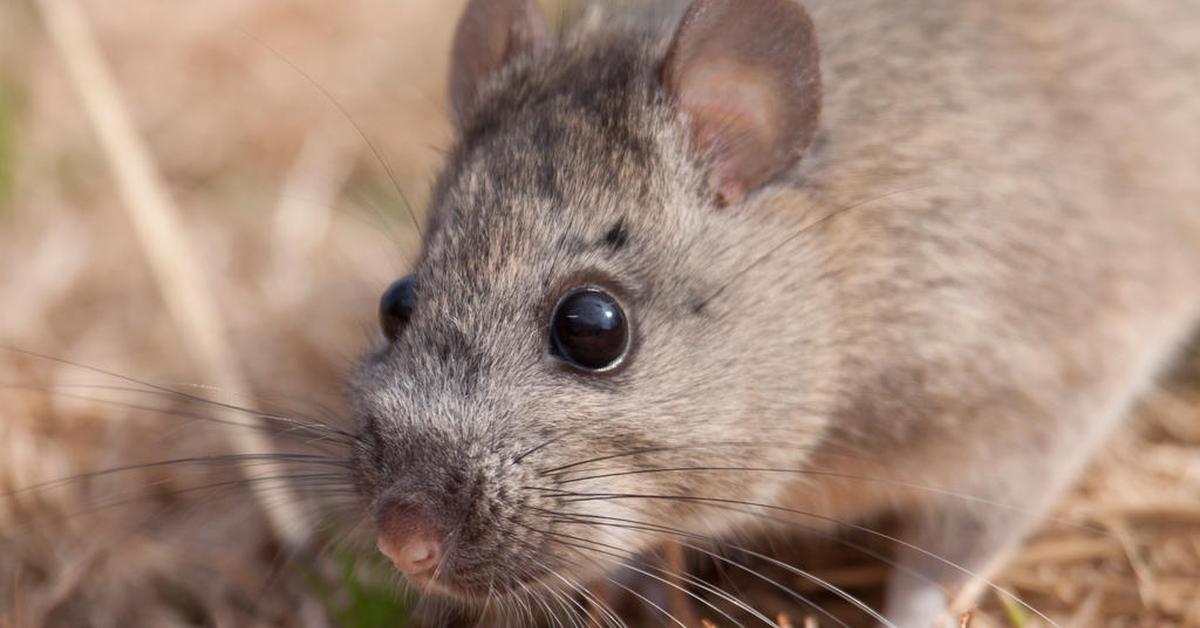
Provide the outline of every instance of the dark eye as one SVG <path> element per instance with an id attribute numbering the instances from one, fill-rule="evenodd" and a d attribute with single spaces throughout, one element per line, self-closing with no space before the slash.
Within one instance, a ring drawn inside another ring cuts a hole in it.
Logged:
<path id="1" fill-rule="evenodd" d="M 381 327 L 383 332 L 389 341 L 394 341 L 409 320 L 416 303 L 416 277 L 411 275 L 394 281 L 382 295 L 379 306 L 379 314 Z"/>
<path id="2" fill-rule="evenodd" d="M 629 330 L 625 315 L 617 301 L 610 295 L 598 289 L 585 288 L 571 291 L 559 301 L 552 316 L 550 332 L 553 349 L 562 359 L 579 368 L 590 371 L 604 371 L 617 367 L 625 357 L 629 344 Z"/>

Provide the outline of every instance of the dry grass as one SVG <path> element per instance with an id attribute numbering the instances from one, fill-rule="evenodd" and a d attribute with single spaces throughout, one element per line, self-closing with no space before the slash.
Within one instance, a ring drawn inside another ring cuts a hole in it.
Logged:
<path id="1" fill-rule="evenodd" d="M 382 286 L 403 271 L 418 245 L 395 188 L 419 209 L 449 134 L 442 91 L 448 37 L 459 3 L 347 0 L 334 5 L 279 0 L 158 3 L 145 0 L 88 0 L 85 7 L 134 121 L 180 208 L 187 238 L 201 261 L 202 289 L 212 293 L 252 398 L 201 388 L 185 389 L 242 404 L 335 416 L 340 413 L 339 377 L 373 331 L 373 303 Z M 332 551 L 317 569 L 310 560 L 287 562 L 253 497 L 281 500 L 276 489 L 190 491 L 194 487 L 238 478 L 230 466 L 182 465 L 71 482 L 0 499 L 0 626 L 322 625 L 308 601 L 317 600 L 348 625 L 378 625 L 337 611 L 370 605 L 358 582 L 371 580 Z M 136 236 L 108 166 L 58 52 L 44 34 L 34 4 L 22 0 L 0 4 L 0 304 L 0 343 L 164 384 L 212 384 L 216 378 L 198 368 Z M 1110 445 L 1049 523 L 996 578 L 1066 626 L 1200 626 L 1200 376 L 1184 373 L 1141 406 L 1138 419 Z M 0 351 L 0 494 L 93 470 L 158 459 L 229 452 L 227 429 L 165 411 L 211 414 L 210 407 L 119 389 L 130 383 L 45 358 Z M 971 626 L 1038 625 L 992 595 L 983 595 Z M 842 565 L 821 573 L 838 583 L 869 590 L 880 576 L 871 566 Z M 392 179 L 321 89 L 328 91 L 378 148 L 396 177 Z M 300 503 L 312 512 L 327 512 L 306 494 Z M 800 610 L 788 610 L 794 625 L 807 625 Z"/>

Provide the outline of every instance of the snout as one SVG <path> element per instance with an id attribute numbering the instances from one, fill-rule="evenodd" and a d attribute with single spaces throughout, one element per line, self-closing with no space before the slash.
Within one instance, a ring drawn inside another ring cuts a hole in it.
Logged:
<path id="1" fill-rule="evenodd" d="M 520 488 L 531 483 L 522 469 L 507 463 L 508 457 L 487 454 L 453 453 L 463 449 L 444 444 L 405 451 L 404 464 L 399 464 L 366 496 L 370 499 L 378 549 L 410 583 L 421 589 L 464 599 L 477 599 L 493 588 L 503 588 L 527 554 L 538 552 L 538 540 L 531 537 L 526 510 L 541 496 L 528 494 Z"/>
<path id="2" fill-rule="evenodd" d="M 444 550 L 447 540 L 445 530 L 417 506 L 399 503 L 384 508 L 378 518 L 378 535 L 377 544 L 379 551 L 391 560 L 397 570 L 407 576 L 421 576 L 435 571 L 444 556 Z"/>
<path id="3" fill-rule="evenodd" d="M 542 460 L 519 455 L 533 446 L 516 438 L 459 438 L 455 435 L 407 426 L 402 439 L 375 442 L 357 452 L 358 484 L 368 518 L 374 523 L 376 548 L 419 590 L 463 601 L 480 601 L 544 577 L 545 565 L 558 565 L 557 547 L 549 547 L 544 534 L 558 524 L 539 513 L 554 510 L 555 498 L 552 493 L 530 489 L 540 481 L 536 474 Z"/>

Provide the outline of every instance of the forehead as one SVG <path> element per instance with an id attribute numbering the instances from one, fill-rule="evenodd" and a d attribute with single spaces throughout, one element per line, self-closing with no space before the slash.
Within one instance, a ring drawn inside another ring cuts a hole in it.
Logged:
<path id="1" fill-rule="evenodd" d="M 422 265 L 431 284 L 455 280 L 460 287 L 520 275 L 536 274 L 548 278 L 575 258 L 592 256 L 592 251 L 625 247 L 632 231 L 645 238 L 662 229 L 680 178 L 672 175 L 677 133 L 657 84 L 657 67 L 652 52 L 630 46 L 558 50 L 509 70 L 483 92 L 476 112 L 465 121 L 459 141 L 439 179 L 431 210 L 433 218 Z"/>

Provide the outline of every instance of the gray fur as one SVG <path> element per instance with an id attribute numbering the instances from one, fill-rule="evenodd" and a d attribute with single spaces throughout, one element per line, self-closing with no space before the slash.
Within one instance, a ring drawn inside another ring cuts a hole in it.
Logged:
<path id="1" fill-rule="evenodd" d="M 607 478 L 569 487 L 584 492 L 692 495 L 777 503 L 851 521 L 893 510 L 908 524 L 904 538 L 977 570 L 1030 529 L 1170 357 L 1200 314 L 1200 99 L 1193 74 L 1200 65 L 1200 5 L 1186 0 L 962 0 L 806 0 L 820 41 L 825 99 L 818 137 L 799 165 L 734 207 L 715 208 L 700 160 L 687 149 L 687 131 L 659 85 L 659 66 L 671 38 L 589 19 L 548 47 L 518 58 L 484 86 L 437 185 L 418 273 L 419 303 L 407 331 L 363 360 L 350 384 L 363 435 L 358 468 L 363 493 L 374 505 L 414 499 L 456 531 L 439 583 L 466 598 L 514 588 L 518 578 L 540 578 L 535 560 L 582 579 L 599 576 L 533 529 L 597 538 L 594 528 L 545 520 L 536 508 L 632 518 L 716 536 L 753 525 L 753 517 L 676 502 L 627 500 L 568 502 L 529 486 L 555 486 L 537 470 L 645 448 L 678 448 L 607 461 L 604 470 L 699 466 L 807 468 L 891 478 L 1023 505 L 1024 511 L 997 511 L 882 484 L 752 473 L 655 473 Z M 636 329 L 630 364 L 614 374 L 587 377 L 546 359 L 548 310 L 563 291 L 586 281 L 600 283 L 619 295 Z M 930 609 L 905 602 L 930 597 L 920 583 L 897 578 L 888 611 L 904 626 L 928 626 Z M 963 575 L 916 555 L 908 564 L 952 588 Z M 610 528 L 599 539 L 637 551 L 649 546 L 648 536 Z"/>

